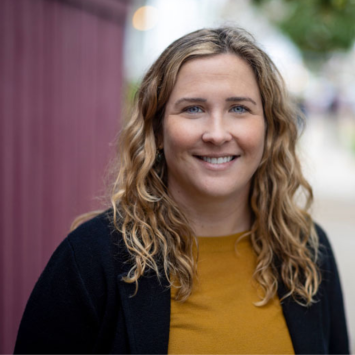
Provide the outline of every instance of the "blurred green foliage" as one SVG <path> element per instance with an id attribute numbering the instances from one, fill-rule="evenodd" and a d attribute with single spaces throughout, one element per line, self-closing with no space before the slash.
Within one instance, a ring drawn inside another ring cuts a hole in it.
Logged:
<path id="1" fill-rule="evenodd" d="M 337 50 L 349 50 L 355 41 L 355 0 L 251 0 L 254 4 L 261 8 L 262 12 L 286 34 L 290 37 L 303 53 L 325 54 Z"/>

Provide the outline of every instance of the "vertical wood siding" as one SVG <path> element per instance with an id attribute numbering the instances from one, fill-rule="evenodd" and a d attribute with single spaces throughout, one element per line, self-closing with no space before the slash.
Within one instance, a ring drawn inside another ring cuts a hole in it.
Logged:
<path id="1" fill-rule="evenodd" d="M 102 193 L 105 168 L 114 151 L 113 143 L 119 124 L 122 78 L 122 57 L 124 22 L 128 2 L 121 0 L 84 0 L 80 1 L 30 0 L 0 0 L 0 139 L 1 149 L 0 200 L 1 246 L 0 257 L 1 269 L 0 288 L 0 353 L 12 353 L 18 327 L 26 302 L 33 287 L 54 249 L 67 234 L 72 220 L 77 215 L 100 207 L 100 203 L 94 198 Z"/>

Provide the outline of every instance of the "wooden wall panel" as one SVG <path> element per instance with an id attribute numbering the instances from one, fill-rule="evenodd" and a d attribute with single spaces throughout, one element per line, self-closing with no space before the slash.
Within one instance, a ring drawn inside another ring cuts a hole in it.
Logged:
<path id="1" fill-rule="evenodd" d="M 94 198 L 102 193 L 104 172 L 109 159 L 113 154 L 112 143 L 119 126 L 119 122 L 122 79 L 122 56 L 124 25 L 128 2 L 123 0 L 0 0 L 0 137 L 1 151 L 0 198 L 1 246 L 0 311 L 0 353 L 12 353 L 19 322 L 29 295 L 42 270 L 55 248 L 67 234 L 71 222 L 77 214 L 101 207 Z"/>

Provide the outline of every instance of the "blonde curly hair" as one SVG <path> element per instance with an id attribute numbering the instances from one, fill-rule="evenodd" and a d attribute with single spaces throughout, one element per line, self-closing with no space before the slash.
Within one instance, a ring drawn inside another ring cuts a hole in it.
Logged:
<path id="1" fill-rule="evenodd" d="M 319 242 L 312 220 L 308 212 L 313 199 L 312 189 L 304 177 L 296 153 L 296 144 L 298 137 L 297 122 L 300 116 L 290 103 L 281 75 L 268 55 L 256 45 L 254 38 L 247 32 L 238 28 L 224 27 L 213 29 L 202 29 L 186 35 L 172 43 L 160 56 L 147 72 L 136 94 L 133 111 L 126 121 L 119 137 L 119 165 L 111 196 L 114 226 L 121 234 L 132 259 L 133 266 L 123 281 L 136 284 L 136 292 L 139 278 L 148 270 L 154 270 L 159 277 L 163 273 L 172 286 L 173 279 L 178 280 L 179 286 L 176 299 L 184 302 L 192 292 L 193 281 L 196 277 L 198 253 L 193 252 L 198 242 L 184 213 L 170 196 L 167 184 L 167 168 L 164 160 L 157 162 L 156 155 L 159 137 L 161 133 L 165 107 L 176 81 L 180 68 L 191 59 L 226 53 L 234 54 L 247 62 L 253 70 L 260 90 L 266 123 L 265 146 L 261 163 L 252 180 L 250 202 L 253 216 L 250 237 L 253 248 L 257 256 L 257 265 L 254 275 L 263 292 L 261 299 L 256 305 L 263 306 L 276 295 L 279 283 L 283 282 L 288 292 L 280 300 L 291 296 L 301 305 L 308 306 L 315 302 L 314 297 L 318 290 L 321 278 L 317 262 L 319 251 Z M 305 204 L 302 209 L 295 199 L 300 192 L 304 192 Z"/>

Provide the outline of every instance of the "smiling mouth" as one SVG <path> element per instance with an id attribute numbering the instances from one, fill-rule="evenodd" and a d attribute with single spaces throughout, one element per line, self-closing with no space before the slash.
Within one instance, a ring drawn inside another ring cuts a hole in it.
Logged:
<path id="1" fill-rule="evenodd" d="M 237 159 L 235 158 L 239 157 L 238 155 L 234 155 L 234 156 L 216 157 L 197 156 L 195 156 L 199 159 L 212 164 L 220 164 L 227 163 L 231 161 Z"/>

